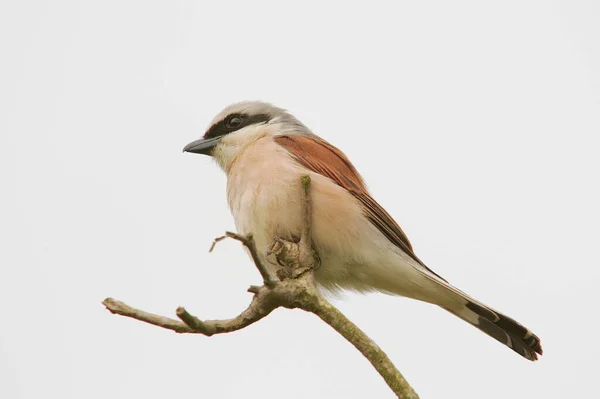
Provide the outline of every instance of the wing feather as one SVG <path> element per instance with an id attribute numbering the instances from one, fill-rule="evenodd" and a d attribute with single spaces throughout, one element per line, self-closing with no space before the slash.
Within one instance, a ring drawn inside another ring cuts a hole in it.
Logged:
<path id="1" fill-rule="evenodd" d="M 342 151 L 317 136 L 291 135 L 282 135 L 274 137 L 275 142 L 290 152 L 297 162 L 308 169 L 329 178 L 338 185 L 345 189 L 355 197 L 362 206 L 364 214 L 375 227 L 391 242 L 417 262 L 440 279 L 445 280 L 430 269 L 418 258 L 414 252 L 411 244 L 406 235 L 400 227 L 381 205 L 376 202 L 369 193 L 361 176 Z"/>

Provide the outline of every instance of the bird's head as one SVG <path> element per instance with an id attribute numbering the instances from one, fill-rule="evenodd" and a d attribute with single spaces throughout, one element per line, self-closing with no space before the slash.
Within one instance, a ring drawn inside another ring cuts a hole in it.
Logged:
<path id="1" fill-rule="evenodd" d="M 213 120 L 202 138 L 192 142 L 184 147 L 183 152 L 197 153 L 212 156 L 223 169 L 227 170 L 235 158 L 251 143 L 265 136 L 274 136 L 284 134 L 311 134 L 311 132 L 294 117 L 286 111 L 268 103 L 256 101 L 249 101 L 232 104 L 219 113 Z"/>

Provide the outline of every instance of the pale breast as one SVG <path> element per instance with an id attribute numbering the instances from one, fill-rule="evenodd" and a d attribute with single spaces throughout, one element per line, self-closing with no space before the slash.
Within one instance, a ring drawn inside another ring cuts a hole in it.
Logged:
<path id="1" fill-rule="evenodd" d="M 229 203 L 238 232 L 242 234 L 252 233 L 259 248 L 264 248 L 271 243 L 274 236 L 290 239 L 300 231 L 300 179 L 301 171 L 291 161 L 288 154 L 269 137 L 265 137 L 255 142 L 239 155 L 233 164 L 228 175 L 228 182 L 227 187 Z"/>

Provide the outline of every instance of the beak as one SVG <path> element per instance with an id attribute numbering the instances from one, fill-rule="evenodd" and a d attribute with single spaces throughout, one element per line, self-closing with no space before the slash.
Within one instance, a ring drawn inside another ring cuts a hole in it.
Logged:
<path id="1" fill-rule="evenodd" d="M 187 152 L 208 155 L 210 156 L 213 148 L 215 147 L 221 138 L 221 136 L 210 138 L 205 139 L 201 139 L 194 141 L 190 143 L 184 147 L 183 152 Z"/>

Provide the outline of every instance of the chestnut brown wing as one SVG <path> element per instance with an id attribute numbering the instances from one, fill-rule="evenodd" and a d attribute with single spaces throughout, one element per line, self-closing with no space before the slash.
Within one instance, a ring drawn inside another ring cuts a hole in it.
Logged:
<path id="1" fill-rule="evenodd" d="M 317 136 L 291 135 L 283 135 L 274 137 L 275 142 L 290 152 L 297 162 L 308 169 L 329 178 L 341 187 L 345 189 L 358 199 L 365 215 L 373 225 L 395 245 L 430 272 L 445 281 L 445 280 L 430 269 L 415 255 L 411 244 L 406 235 L 390 215 L 369 194 L 362 178 L 356 169 L 341 150 Z"/>

